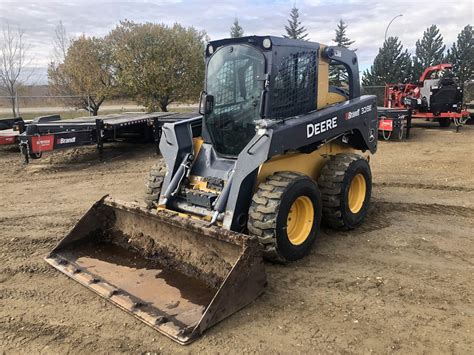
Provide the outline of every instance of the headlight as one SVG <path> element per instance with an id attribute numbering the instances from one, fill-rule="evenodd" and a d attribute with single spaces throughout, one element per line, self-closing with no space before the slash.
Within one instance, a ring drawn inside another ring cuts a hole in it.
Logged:
<path id="1" fill-rule="evenodd" d="M 212 45 L 209 45 L 208 47 L 208 51 L 209 55 L 212 55 L 214 51 L 214 49 Z"/>
<path id="2" fill-rule="evenodd" d="M 265 38 L 262 43 L 263 47 L 266 49 L 270 49 L 272 44 L 270 39 L 269 38 Z"/>

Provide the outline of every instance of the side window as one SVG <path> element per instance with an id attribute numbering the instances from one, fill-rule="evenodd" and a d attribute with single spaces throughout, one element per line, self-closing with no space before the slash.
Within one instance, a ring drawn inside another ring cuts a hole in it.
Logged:
<path id="1" fill-rule="evenodd" d="M 349 78 L 347 69 L 342 65 L 335 62 L 331 62 L 329 65 L 329 86 L 340 88 L 344 90 L 349 90 Z"/>
<path id="2" fill-rule="evenodd" d="M 314 51 L 298 52 L 282 58 L 276 75 L 273 80 L 272 95 L 272 118 L 282 118 L 294 116 L 314 109 L 316 104 L 316 63 L 317 53 Z"/>

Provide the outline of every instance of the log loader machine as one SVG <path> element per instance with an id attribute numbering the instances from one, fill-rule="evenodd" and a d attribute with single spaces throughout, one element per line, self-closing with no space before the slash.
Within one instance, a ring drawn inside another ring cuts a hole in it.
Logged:
<path id="1" fill-rule="evenodd" d="M 457 130 L 469 119 L 469 113 L 463 109 L 463 90 L 462 85 L 457 82 L 452 71 L 452 64 L 444 63 L 426 68 L 421 75 L 417 83 L 397 84 L 388 84 L 385 86 L 384 101 L 385 110 L 379 110 L 379 112 L 384 111 L 407 109 L 411 111 L 410 118 L 408 125 L 411 125 L 411 119 L 419 119 L 437 121 L 441 127 L 449 127 L 453 121 Z"/>
<path id="2" fill-rule="evenodd" d="M 45 259 L 49 264 L 177 342 L 187 344 L 199 337 L 203 331 L 252 302 L 264 291 L 267 281 L 263 259 L 283 263 L 297 260 L 308 254 L 320 231 L 322 221 L 331 227 L 349 230 L 357 227 L 365 218 L 369 204 L 372 183 L 369 157 L 376 152 L 378 122 L 375 96 L 361 96 L 357 56 L 351 50 L 311 42 L 268 36 L 253 36 L 211 41 L 205 49 L 206 66 L 205 87 L 200 100 L 200 117 L 163 125 L 160 149 L 166 164 L 152 168 L 147 185 L 146 208 L 141 205 L 121 202 L 105 197 L 96 203 Z M 349 75 L 348 91 L 328 86 L 328 69 L 331 64 L 344 65 Z"/>

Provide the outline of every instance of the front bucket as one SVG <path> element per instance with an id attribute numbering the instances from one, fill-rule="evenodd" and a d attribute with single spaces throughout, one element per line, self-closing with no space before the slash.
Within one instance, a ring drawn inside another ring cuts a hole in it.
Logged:
<path id="1" fill-rule="evenodd" d="M 204 330 L 247 305 L 263 292 L 266 285 L 266 276 L 258 242 L 248 236 L 213 226 L 209 227 L 203 222 L 168 211 L 150 212 L 133 204 L 120 203 L 106 197 L 95 203 L 72 230 L 45 259 L 52 266 L 141 320 L 170 338 L 182 344 L 188 344 L 201 335 Z"/>

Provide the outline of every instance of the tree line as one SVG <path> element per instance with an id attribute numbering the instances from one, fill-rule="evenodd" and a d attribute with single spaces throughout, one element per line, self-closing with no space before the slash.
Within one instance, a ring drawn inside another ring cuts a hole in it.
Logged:
<path id="1" fill-rule="evenodd" d="M 473 29 L 472 25 L 466 25 L 458 35 L 456 40 L 448 50 L 439 29 L 436 25 L 432 25 L 425 30 L 421 39 L 417 40 L 415 51 L 413 56 L 405 49 L 398 37 L 390 37 L 386 39 L 377 54 L 371 67 L 363 72 L 362 79 L 362 86 L 382 86 L 388 83 L 397 83 L 416 82 L 427 67 L 445 62 L 452 64 L 454 74 L 462 84 L 474 78 L 474 42 Z M 299 10 L 295 5 L 291 10 L 283 36 L 288 38 L 308 40 L 308 33 L 300 18 Z M 335 28 L 335 37 L 332 39 L 335 45 L 355 50 L 352 46 L 355 42 L 348 37 L 347 31 L 348 25 L 341 19 Z M 330 85 L 340 86 L 347 82 L 347 74 L 343 66 L 330 66 Z M 236 17 L 230 32 L 231 37 L 240 37 L 244 35 L 244 30 Z"/>

